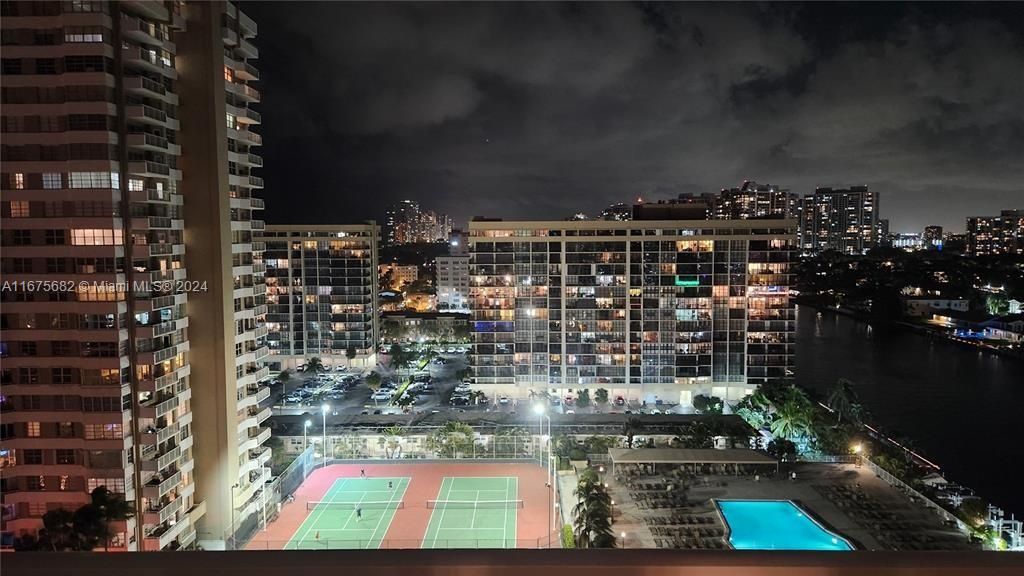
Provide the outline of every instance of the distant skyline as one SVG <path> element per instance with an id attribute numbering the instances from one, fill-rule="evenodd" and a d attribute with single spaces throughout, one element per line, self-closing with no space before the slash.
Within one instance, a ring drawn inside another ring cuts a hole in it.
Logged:
<path id="1" fill-rule="evenodd" d="M 896 232 L 918 232 L 931 223 L 963 232 L 966 217 L 1024 207 L 1024 37 L 1012 26 L 1024 20 L 1024 4 L 556 4 L 487 4 L 327 3 L 295 10 L 295 4 L 247 2 L 245 6 L 260 25 L 267 219 L 271 222 L 382 220 L 386 204 L 409 197 L 462 223 L 476 214 L 511 219 L 560 218 L 581 210 L 592 216 L 611 203 L 672 198 L 681 192 L 714 192 L 749 179 L 808 195 L 817 186 L 867 185 L 881 193 L 881 214 Z"/>

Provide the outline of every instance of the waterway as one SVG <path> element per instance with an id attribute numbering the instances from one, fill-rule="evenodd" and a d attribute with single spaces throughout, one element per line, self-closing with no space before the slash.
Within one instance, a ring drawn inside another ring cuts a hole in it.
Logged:
<path id="1" fill-rule="evenodd" d="M 840 377 L 853 381 L 861 403 L 868 409 L 872 421 L 894 437 L 902 436 L 912 439 L 916 450 L 941 466 L 948 479 L 964 484 L 1006 511 L 1024 516 L 1024 361 L 974 350 L 903 329 L 881 332 L 860 321 L 835 313 L 800 305 L 797 315 L 797 381 L 803 387 L 823 393 Z"/>

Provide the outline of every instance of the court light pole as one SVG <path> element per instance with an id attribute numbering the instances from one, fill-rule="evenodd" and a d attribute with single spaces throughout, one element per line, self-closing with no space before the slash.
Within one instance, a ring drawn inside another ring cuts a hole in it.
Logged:
<path id="1" fill-rule="evenodd" d="M 322 438 L 323 443 L 322 447 L 323 453 L 323 467 L 326 467 L 327 455 L 327 447 L 326 440 L 327 442 L 326 425 L 326 417 L 330 407 L 328 404 L 324 403 L 321 408 L 322 408 L 322 417 L 323 421 Z"/>
<path id="2" fill-rule="evenodd" d="M 303 446 L 303 453 L 308 447 L 308 428 L 312 425 L 312 421 L 308 419 L 304 422 L 303 433 L 304 437 Z"/>
<path id="3" fill-rule="evenodd" d="M 538 435 L 540 440 L 539 451 L 539 457 L 543 466 L 543 453 L 544 443 L 547 443 L 548 450 L 547 467 L 546 476 L 547 474 L 548 500 L 548 548 L 551 548 L 552 533 L 554 529 L 554 516 L 553 512 L 554 504 L 553 498 L 554 488 L 553 460 L 552 456 L 551 435 L 551 420 L 543 404 L 539 403 L 534 405 L 534 411 L 539 415 L 538 426 Z M 547 419 L 548 427 L 548 435 L 542 436 L 544 419 Z"/>

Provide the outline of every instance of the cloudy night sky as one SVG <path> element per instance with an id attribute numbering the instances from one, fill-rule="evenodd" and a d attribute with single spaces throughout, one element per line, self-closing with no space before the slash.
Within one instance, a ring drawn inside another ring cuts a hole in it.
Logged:
<path id="1" fill-rule="evenodd" d="M 473 216 L 558 219 L 580 210 L 593 215 L 612 202 L 671 198 L 682 192 L 713 192 L 749 179 L 809 194 L 815 187 L 865 184 L 882 193 L 881 208 L 893 232 L 918 231 L 929 223 L 963 231 L 965 217 L 1024 205 L 1024 5 L 892 4 L 460 4 L 244 3 L 260 27 L 259 36 L 266 189 L 269 222 L 324 223 L 381 218 L 386 204 L 407 198 L 452 215 L 459 224 Z"/>

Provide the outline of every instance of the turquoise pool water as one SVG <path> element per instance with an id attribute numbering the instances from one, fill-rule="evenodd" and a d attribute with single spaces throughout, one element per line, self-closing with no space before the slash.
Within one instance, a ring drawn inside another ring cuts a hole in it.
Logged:
<path id="1" fill-rule="evenodd" d="M 730 529 L 730 542 L 735 549 L 847 551 L 854 549 L 845 539 L 825 529 L 812 519 L 800 508 L 791 501 L 749 500 L 718 500 L 717 503 Z"/>

